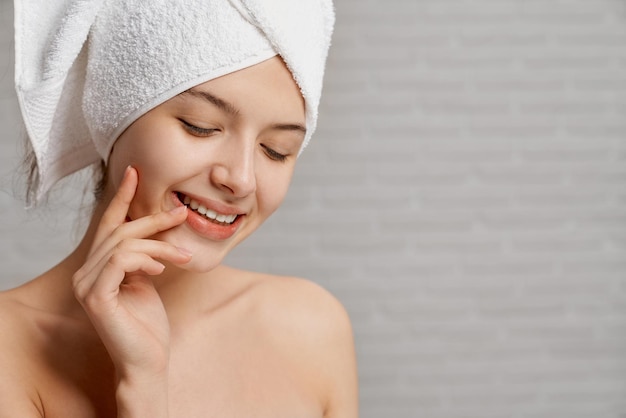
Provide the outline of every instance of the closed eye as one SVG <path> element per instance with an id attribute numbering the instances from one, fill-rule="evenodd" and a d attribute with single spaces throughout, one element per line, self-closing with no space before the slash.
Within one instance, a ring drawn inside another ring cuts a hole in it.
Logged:
<path id="1" fill-rule="evenodd" d="M 183 126 L 187 131 L 193 135 L 198 136 L 204 137 L 209 136 L 214 133 L 219 131 L 219 129 L 211 128 L 202 128 L 194 125 L 188 122 L 183 119 L 179 119 L 183 125 Z"/>
<path id="2" fill-rule="evenodd" d="M 261 144 L 261 146 L 268 157 L 274 161 L 283 162 L 286 160 L 287 156 L 288 155 L 282 154 L 263 144 Z"/>

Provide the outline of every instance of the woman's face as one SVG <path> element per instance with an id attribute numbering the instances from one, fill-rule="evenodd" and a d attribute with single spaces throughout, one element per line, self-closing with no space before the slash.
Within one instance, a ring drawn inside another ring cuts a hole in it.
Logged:
<path id="1" fill-rule="evenodd" d="M 252 232 L 278 208 L 286 194 L 304 136 L 305 119 L 304 102 L 298 87 L 281 59 L 276 57 L 256 65 L 198 85 L 157 107 L 134 122 L 117 140 L 109 160 L 108 196 L 119 186 L 125 167 L 131 165 L 138 170 L 139 184 L 128 215 L 132 219 L 172 209 L 183 204 L 189 207 L 187 222 L 163 233 L 155 237 L 191 251 L 194 256 L 186 268 L 195 271 L 207 271 L 218 265 L 226 254 Z"/>

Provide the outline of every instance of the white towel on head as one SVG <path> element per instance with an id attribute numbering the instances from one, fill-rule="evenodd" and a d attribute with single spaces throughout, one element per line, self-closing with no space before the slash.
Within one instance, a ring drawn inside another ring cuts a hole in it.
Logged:
<path id="1" fill-rule="evenodd" d="M 15 0 L 16 89 L 25 125 L 36 155 L 40 178 L 36 199 L 40 199 L 59 179 L 100 159 L 106 161 L 116 138 L 134 121 L 149 110 L 195 85 L 260 62 L 279 54 L 287 64 L 305 99 L 307 130 L 304 147 L 315 129 L 325 63 L 334 21 L 333 0 Z"/>

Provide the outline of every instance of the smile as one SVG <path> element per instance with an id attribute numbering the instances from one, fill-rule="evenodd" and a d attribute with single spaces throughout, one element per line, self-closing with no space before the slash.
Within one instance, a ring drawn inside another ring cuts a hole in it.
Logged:
<path id="1" fill-rule="evenodd" d="M 203 216 L 213 222 L 224 225 L 231 225 L 236 219 L 238 215 L 236 214 L 221 214 L 213 210 L 206 207 L 195 200 L 181 193 L 176 193 L 179 200 L 187 207 L 193 211 Z"/>

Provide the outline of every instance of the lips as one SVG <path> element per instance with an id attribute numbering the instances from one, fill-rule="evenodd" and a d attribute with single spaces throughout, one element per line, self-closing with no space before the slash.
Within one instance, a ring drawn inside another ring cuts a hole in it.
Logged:
<path id="1" fill-rule="evenodd" d="M 200 202 L 190 197 L 179 192 L 176 194 L 178 199 L 186 206 L 193 211 L 202 215 L 211 221 L 220 224 L 228 225 L 232 224 L 235 220 L 239 214 L 233 213 L 229 214 L 219 213 L 215 210 L 208 208 Z"/>
<path id="2" fill-rule="evenodd" d="M 207 238 L 215 240 L 224 240 L 230 238 L 238 229 L 245 214 L 243 211 L 217 202 L 205 200 L 179 192 L 173 192 L 172 196 L 176 205 L 183 205 L 187 207 L 189 213 L 185 223 L 199 234 Z"/>

